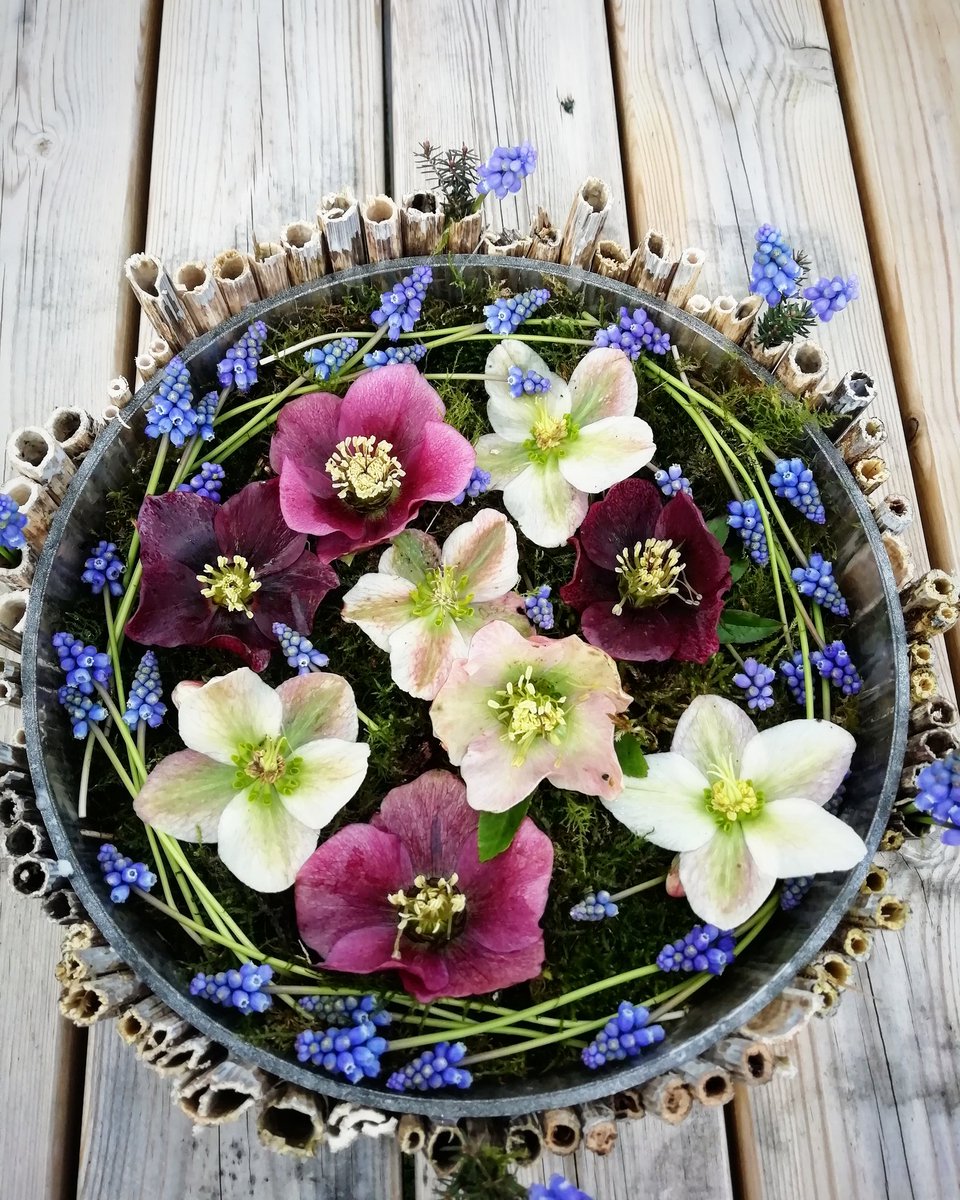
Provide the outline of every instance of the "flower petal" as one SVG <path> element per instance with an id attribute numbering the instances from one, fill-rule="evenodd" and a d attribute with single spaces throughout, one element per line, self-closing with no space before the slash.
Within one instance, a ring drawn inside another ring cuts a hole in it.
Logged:
<path id="1" fill-rule="evenodd" d="M 579 426 L 614 416 L 630 416 L 635 415 L 638 395 L 638 385 L 633 365 L 623 352 L 611 347 L 598 347 L 588 352 L 578 363 L 571 376 L 569 385 L 572 398 L 572 420 Z"/>
<path id="2" fill-rule="evenodd" d="M 346 679 L 334 673 L 311 673 L 286 679 L 276 690 L 282 706 L 282 729 L 291 747 L 296 750 L 307 743 L 323 738 L 334 738 L 355 742 L 358 732 L 357 708 L 352 688 Z"/>
<path id="3" fill-rule="evenodd" d="M 785 798 L 766 803 L 756 817 L 743 823 L 743 830 L 748 848 L 762 870 L 778 878 L 788 878 L 825 872 L 849 870 L 860 862 L 866 853 L 866 848 L 861 838 L 851 827 L 810 800 L 795 798 Z"/>
<path id="4" fill-rule="evenodd" d="M 405 508 L 405 516 L 401 528 L 415 515 L 421 502 L 426 500 L 449 501 L 466 488 L 476 463 L 476 453 L 470 442 L 451 426 L 439 421 L 429 421 L 419 429 L 416 444 L 401 461 L 406 474 L 401 482 L 398 500 L 393 507 Z M 395 527 L 390 533 L 399 531 Z"/>
<path id="5" fill-rule="evenodd" d="M 408 528 L 398 535 L 382 554 L 378 564 L 378 571 L 382 574 L 397 576 L 408 580 L 414 584 L 421 582 L 427 572 L 440 566 L 440 549 L 436 540 L 429 534 L 421 530 Z"/>
<path id="6" fill-rule="evenodd" d="M 344 595 L 341 614 L 344 621 L 357 624 L 378 648 L 385 651 L 389 649 L 391 635 L 413 619 L 412 597 L 415 585 L 406 579 L 393 574 L 371 573 L 360 576 L 356 584 Z"/>
<path id="7" fill-rule="evenodd" d="M 559 748 L 542 739 L 529 748 L 521 763 L 514 762 L 514 746 L 503 739 L 503 727 L 497 722 L 496 728 L 487 728 L 480 732 L 474 732 L 459 764 L 460 770 L 467 787 L 467 800 L 472 808 L 483 811 L 504 812 L 528 797 L 543 779 L 547 778 L 558 761 Z"/>
<path id="8" fill-rule="evenodd" d="M 186 746 L 221 763 L 229 764 L 242 743 L 258 743 L 266 736 L 279 736 L 281 729 L 282 706 L 278 694 L 250 669 L 245 667 L 212 679 L 201 687 L 175 690 L 174 699 L 179 709 L 179 734 Z"/>
<path id="9" fill-rule="evenodd" d="M 609 811 L 631 831 L 656 845 L 675 851 L 689 851 L 701 847 L 715 835 L 717 826 L 705 807 L 704 792 L 709 785 L 701 771 L 682 755 L 670 752 L 653 754 L 647 757 L 648 774 L 643 778 L 624 777 L 622 792 L 612 800 L 603 800 Z"/>
<path id="10" fill-rule="evenodd" d="M 501 599 L 472 604 L 473 615 L 458 620 L 458 626 L 468 645 L 474 634 L 487 625 L 495 621 L 505 622 L 525 636 L 533 634 L 533 628 L 527 615 L 522 597 L 514 592 L 509 592 Z"/>
<path id="11" fill-rule="evenodd" d="M 455 870 L 463 847 L 469 845 L 475 849 L 478 820 L 477 814 L 466 804 L 466 789 L 461 779 L 451 771 L 434 769 L 426 772 L 407 784 L 393 788 L 385 796 L 379 812 L 372 819 L 372 826 L 393 833 L 402 840 L 410 856 L 413 875 L 423 874 L 429 877 L 448 877 Z"/>
<path id="12" fill-rule="evenodd" d="M 443 616 L 439 625 L 431 615 L 410 620 L 391 635 L 389 643 L 392 679 L 402 690 L 419 699 L 433 700 L 448 677 L 453 664 L 466 658 L 467 644 L 456 623 L 448 616 Z"/>
<path id="13" fill-rule="evenodd" d="M 700 919 L 724 929 L 734 928 L 758 910 L 774 886 L 776 876 L 762 872 L 746 847 L 741 826 L 737 821 L 726 831 L 717 831 L 711 840 L 698 849 L 682 853 L 680 857 L 680 880 L 691 908 Z"/>
<path id="14" fill-rule="evenodd" d="M 218 827 L 218 855 L 226 867 L 245 885 L 259 892 L 276 893 L 292 886 L 300 869 L 316 848 L 317 832 L 295 819 L 275 795 L 270 802 L 248 797 L 246 792 L 234 798 L 223 812 Z"/>
<path id="15" fill-rule="evenodd" d="M 495 433 L 511 442 L 521 442 L 530 436 L 530 429 L 536 413 L 536 401 L 542 401 L 549 416 L 558 417 L 570 412 L 571 396 L 566 383 L 548 367 L 544 360 L 525 343 L 516 339 L 506 339 L 494 347 L 488 356 L 485 374 L 496 378 L 485 380 L 488 397 L 487 412 L 488 420 Z M 551 389 L 534 397 L 524 394 L 519 397 L 512 397 L 506 378 L 510 366 L 517 366 L 523 371 L 532 370 L 551 380 Z"/>
<path id="16" fill-rule="evenodd" d="M 533 463 L 503 489 L 503 502 L 507 510 L 516 520 L 525 536 L 540 547 L 562 546 L 579 526 L 587 512 L 588 498 L 585 493 L 574 488 L 562 475 L 557 460 L 552 458 L 544 463 Z"/>
<path id="17" fill-rule="evenodd" d="M 584 561 L 577 559 L 577 575 L 583 572 L 588 574 L 591 563 L 610 572 L 615 572 L 617 565 L 617 555 L 652 536 L 661 513 L 663 502 L 659 489 L 649 480 L 627 479 L 615 485 L 603 499 L 593 504 L 581 526 L 578 539 L 584 551 Z"/>
<path id="18" fill-rule="evenodd" d="M 188 842 L 214 842 L 217 838 L 217 825 L 224 810 L 237 793 L 234 784 L 236 768 L 213 760 L 192 750 L 185 750 L 167 756 L 150 772 L 134 803 L 134 810 L 139 818 L 159 831 Z"/>
<path id="19" fill-rule="evenodd" d="M 612 717 L 619 711 L 623 711 L 630 702 L 618 703 L 608 690 L 587 694 L 567 715 L 566 735 L 557 751 L 557 758 L 547 777 L 555 787 L 576 791 L 610 801 L 622 791 L 623 777 L 614 746 Z"/>
<path id="20" fill-rule="evenodd" d="M 808 719 L 800 719 L 786 722 L 759 733 L 746 747 L 741 766 L 741 777 L 750 780 L 766 801 L 801 797 L 822 806 L 834 795 L 849 769 L 856 742 L 850 733 L 829 721 Z"/>
<path id="21" fill-rule="evenodd" d="M 477 466 L 491 475 L 491 490 L 502 490 L 530 465 L 529 455 L 522 442 L 515 443 L 508 441 L 496 434 L 489 434 L 479 437 L 476 446 Z"/>
<path id="22" fill-rule="evenodd" d="M 716 780 L 718 766 L 731 770 L 735 776 L 746 778 L 742 771 L 741 763 L 746 745 L 758 734 L 753 721 L 733 702 L 715 695 L 703 695 L 695 698 L 679 719 L 670 749 L 691 761 L 710 782 Z"/>
<path id="23" fill-rule="evenodd" d="M 426 425 L 442 422 L 445 415 L 444 405 L 437 392 L 413 364 L 399 364 L 363 373 L 350 386 L 341 403 L 337 436 L 371 436 L 391 442 L 395 454 L 406 467 L 405 457 L 419 444 Z"/>
<path id="24" fill-rule="evenodd" d="M 487 701 L 492 697 L 492 688 L 474 682 L 468 672 L 467 665 L 462 661 L 454 664 L 431 706 L 430 713 L 434 736 L 439 740 L 453 765 L 459 765 L 471 741 L 487 730 L 500 730 L 500 723 Z M 485 636 L 490 630 L 509 627 L 500 622 L 495 622 L 478 632 L 474 641 Z"/>
<path id="25" fill-rule="evenodd" d="M 323 829 L 354 796 L 365 778 L 370 749 L 368 744 L 334 738 L 325 738 L 304 744 L 297 749 L 296 757 L 301 761 L 296 790 L 281 797 L 281 802 L 290 814 L 307 827 L 316 830 Z"/>
<path id="26" fill-rule="evenodd" d="M 467 575 L 468 590 L 477 602 L 501 598 L 516 585 L 519 579 L 516 531 L 505 515 L 493 509 L 484 508 L 471 520 L 455 528 L 446 539 L 442 553 L 443 564 L 452 568 L 457 575 Z"/>
<path id="27" fill-rule="evenodd" d="M 259 577 L 285 571 L 300 558 L 306 547 L 305 536 L 290 529 L 283 519 L 280 504 L 280 481 L 275 478 L 264 482 L 250 483 L 215 509 L 214 526 L 221 553 L 231 558 L 235 553 L 244 557 Z"/>
<path id="28" fill-rule="evenodd" d="M 559 460 L 560 470 L 566 480 L 581 491 L 588 493 L 598 493 L 627 478 L 649 463 L 655 452 L 652 430 L 646 421 L 634 416 L 613 416 L 583 426 L 577 437 L 566 444 L 564 456 Z"/>

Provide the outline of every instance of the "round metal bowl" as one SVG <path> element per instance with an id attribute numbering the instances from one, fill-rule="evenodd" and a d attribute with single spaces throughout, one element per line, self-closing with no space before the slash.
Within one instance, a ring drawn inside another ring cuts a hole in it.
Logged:
<path id="1" fill-rule="evenodd" d="M 778 994 L 823 945 L 849 906 L 867 868 L 819 877 L 804 903 L 786 919 L 774 920 L 740 963 L 698 996 L 690 1013 L 670 1026 L 670 1036 L 652 1051 L 615 1069 L 589 1073 L 576 1062 L 556 1073 L 498 1083 L 480 1081 L 470 1092 L 453 1095 L 392 1095 L 380 1080 L 356 1087 L 300 1065 L 291 1058 L 254 1047 L 244 1040 L 243 1025 L 192 999 L 149 910 L 134 903 L 113 907 L 103 888 L 93 839 L 80 837 L 74 807 L 80 759 L 56 697 L 59 675 L 49 641 L 75 591 L 87 547 L 99 538 L 103 497 L 126 479 L 143 435 L 139 413 L 157 387 L 157 378 L 140 390 L 121 420 L 111 421 L 82 464 L 54 521 L 33 583 L 23 650 L 23 708 L 30 768 L 38 801 L 57 855 L 76 864 L 72 882 L 88 913 L 116 949 L 158 997 L 235 1056 L 310 1089 L 345 1100 L 448 1118 L 520 1114 L 594 1099 L 639 1084 L 696 1056 L 739 1026 Z M 811 430 L 808 455 L 817 475 L 839 549 L 834 567 L 855 615 L 849 641 L 863 678 L 857 752 L 840 815 L 864 838 L 870 854 L 876 849 L 897 790 L 905 744 L 909 691 L 904 627 L 894 580 L 871 513 L 833 445 L 818 430 Z M 548 275 L 580 294 L 584 309 L 643 304 L 683 351 L 693 351 L 711 362 L 732 361 L 743 378 L 771 384 L 771 377 L 729 341 L 689 315 L 632 288 L 575 269 L 509 258 L 465 256 L 434 261 L 434 289 L 456 295 L 460 277 L 503 280 L 517 291 L 536 286 Z M 420 260 L 404 260 L 354 270 L 301 285 L 255 306 L 189 345 L 182 355 L 202 378 L 213 378 L 216 362 L 250 320 L 307 311 L 370 283 L 382 290 Z"/>

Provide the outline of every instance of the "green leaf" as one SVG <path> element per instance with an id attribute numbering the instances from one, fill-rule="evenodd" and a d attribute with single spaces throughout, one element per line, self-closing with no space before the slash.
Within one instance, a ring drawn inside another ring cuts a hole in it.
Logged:
<path id="1" fill-rule="evenodd" d="M 633 778 L 645 778 L 648 772 L 647 761 L 638 738 L 630 734 L 623 734 L 615 739 L 615 748 L 619 763 L 624 774 Z"/>
<path id="2" fill-rule="evenodd" d="M 730 531 L 730 527 L 725 516 L 718 516 L 707 521 L 706 524 L 708 529 L 722 547 L 726 542 Z"/>
<path id="3" fill-rule="evenodd" d="M 780 622 L 746 611 L 728 608 L 724 610 L 717 631 L 720 644 L 744 644 L 760 641 L 780 631 L 781 627 Z"/>
<path id="4" fill-rule="evenodd" d="M 735 584 L 746 572 L 749 565 L 747 561 L 740 559 L 732 561 L 730 569 L 732 581 Z"/>
<path id="5" fill-rule="evenodd" d="M 480 862 L 487 862 L 509 848 L 517 831 L 529 808 L 529 797 L 504 812 L 497 813 L 484 811 L 479 814 L 478 839 L 478 854 Z"/>

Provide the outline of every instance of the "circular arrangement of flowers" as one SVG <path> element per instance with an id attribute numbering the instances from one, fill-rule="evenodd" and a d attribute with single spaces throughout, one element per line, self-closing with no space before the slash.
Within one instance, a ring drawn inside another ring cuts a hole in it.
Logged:
<path id="1" fill-rule="evenodd" d="M 261 1023 L 257 1040 L 352 1083 L 378 1078 L 397 1091 L 469 1087 L 474 1077 L 579 1060 L 585 1072 L 644 1054 L 707 981 L 727 971 L 778 912 L 800 903 L 815 873 L 850 870 L 866 852 L 860 837 L 831 811 L 851 765 L 859 675 L 842 638 L 848 608 L 832 571 L 830 533 L 803 427 L 811 415 L 764 386 L 735 383 L 671 354 L 670 340 L 643 309 L 590 313 L 562 285 L 511 293 L 490 270 L 438 286 L 424 263 L 380 294 L 342 296 L 304 317 L 250 325 L 207 381 L 178 357 L 169 363 L 145 411 L 147 439 L 135 477 L 146 487 L 109 497 L 99 543 L 90 546 L 77 600 L 52 641 L 64 678 L 58 695 L 78 743 L 79 813 L 115 837 L 98 856 L 113 901 L 136 904 L 167 939 L 197 1000 Z M 488 186 L 511 188 L 503 163 Z"/>

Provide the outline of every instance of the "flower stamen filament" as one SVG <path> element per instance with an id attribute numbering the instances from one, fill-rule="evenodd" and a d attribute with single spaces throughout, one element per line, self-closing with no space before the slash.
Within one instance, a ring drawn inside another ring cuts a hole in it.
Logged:
<path id="1" fill-rule="evenodd" d="M 438 627 L 443 625 L 448 617 L 455 621 L 467 619 L 475 615 L 471 603 L 474 595 L 469 590 L 469 577 L 465 574 L 457 575 L 451 566 L 443 566 L 428 571 L 425 577 L 417 586 L 411 596 L 413 615 L 417 617 L 433 616 L 434 622 Z"/>
<path id="2" fill-rule="evenodd" d="M 406 475 L 398 459 L 392 455 L 393 443 L 370 436 L 351 436 L 339 442 L 325 465 L 326 470 L 340 499 L 354 507 L 363 509 L 378 508 L 388 503 L 400 486 L 400 480 Z"/>
<path id="3" fill-rule="evenodd" d="M 274 790 L 283 795 L 293 794 L 298 785 L 302 762 L 300 756 L 292 756 L 292 749 L 286 737 L 282 735 L 278 737 L 266 736 L 258 743 L 243 743 L 232 760 L 238 769 L 234 778 L 234 786 L 237 791 L 248 791 L 248 799 L 269 803 L 273 797 Z"/>
<path id="4" fill-rule="evenodd" d="M 616 572 L 620 577 L 619 583 L 621 599 L 612 609 L 614 615 L 620 616 L 627 605 L 638 608 L 659 605 L 673 595 L 690 606 L 698 605 L 702 597 L 690 587 L 684 576 L 685 565 L 670 539 L 647 538 L 643 543 L 637 542 L 632 549 L 625 547 L 617 556 Z"/>
<path id="5" fill-rule="evenodd" d="M 428 880 L 424 875 L 418 875 L 414 880 L 415 893 L 408 897 L 403 889 L 388 895 L 388 902 L 398 910 L 398 927 L 392 957 L 397 960 L 401 957 L 400 942 L 404 934 L 426 941 L 449 941 L 455 932 L 454 927 L 456 919 L 462 916 L 466 908 L 466 896 L 457 889 L 458 875 L 454 872 L 449 879 L 442 877 Z"/>
<path id="6" fill-rule="evenodd" d="M 205 564 L 203 573 L 196 575 L 198 582 L 205 585 L 201 590 L 201 594 L 229 612 L 242 612 L 251 620 L 253 613 L 247 602 L 253 594 L 261 588 L 261 582 L 255 579 L 255 570 L 243 556 L 235 554 L 231 560 L 222 555 L 217 558 L 215 567 Z"/>
<path id="7" fill-rule="evenodd" d="M 558 746 L 566 724 L 566 696 L 560 695 L 548 684 L 532 681 L 532 667 L 528 665 L 515 682 L 508 681 L 505 688 L 496 692 L 497 699 L 488 700 L 488 706 L 497 711 L 498 720 L 506 727 L 502 738 L 516 746 L 513 762 L 517 767 L 522 764 L 533 742 L 542 738 Z"/>

